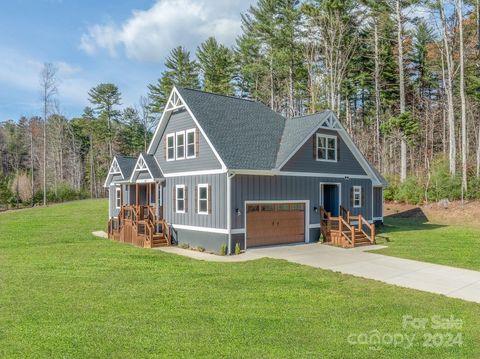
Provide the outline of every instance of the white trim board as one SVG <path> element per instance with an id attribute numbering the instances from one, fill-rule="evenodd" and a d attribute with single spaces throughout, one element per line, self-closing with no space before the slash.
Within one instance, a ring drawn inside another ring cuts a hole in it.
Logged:
<path id="1" fill-rule="evenodd" d="M 227 229 L 223 229 L 206 227 L 195 226 L 176 224 L 171 224 L 171 226 L 175 229 L 180 229 L 196 231 L 207 232 L 221 234 L 228 234 L 228 230 Z"/>
<path id="2" fill-rule="evenodd" d="M 214 170 L 209 170 L 191 171 L 181 172 L 169 173 L 165 173 L 164 176 L 166 178 L 174 177 L 187 176 L 201 175 L 218 174 L 225 173 L 228 171 L 225 169 L 216 169 Z"/>

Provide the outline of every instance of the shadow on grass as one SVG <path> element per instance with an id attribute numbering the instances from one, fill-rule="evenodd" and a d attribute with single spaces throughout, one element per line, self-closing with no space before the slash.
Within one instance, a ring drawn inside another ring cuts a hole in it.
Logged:
<path id="1" fill-rule="evenodd" d="M 393 214 L 384 217 L 384 224 L 378 227 L 378 237 L 388 242 L 390 241 L 389 234 L 396 232 L 421 231 L 435 230 L 439 228 L 446 227 L 446 225 L 436 224 L 428 222 L 428 218 L 420 207 L 416 207 L 416 208 Z"/>

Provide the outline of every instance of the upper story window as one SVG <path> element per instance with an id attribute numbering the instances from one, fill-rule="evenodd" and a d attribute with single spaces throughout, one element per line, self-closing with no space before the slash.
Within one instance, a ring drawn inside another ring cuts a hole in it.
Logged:
<path id="1" fill-rule="evenodd" d="M 209 212 L 209 185 L 207 184 L 199 184 L 197 188 L 197 202 L 198 214 L 208 214 Z"/>
<path id="2" fill-rule="evenodd" d="M 170 134 L 168 135 L 167 136 L 166 152 L 166 157 L 167 161 L 170 161 L 175 160 L 175 138 L 174 134 Z"/>
<path id="3" fill-rule="evenodd" d="M 118 210 L 121 206 L 121 189 L 120 187 L 116 187 L 115 192 L 115 205 Z"/>
<path id="4" fill-rule="evenodd" d="M 186 186 L 184 185 L 176 185 L 175 190 L 175 207 L 176 213 L 185 213 L 186 211 Z"/>
<path id="5" fill-rule="evenodd" d="M 180 160 L 194 158 L 198 156 L 198 134 L 196 129 L 190 129 L 185 131 L 179 131 L 174 133 L 170 133 L 166 135 L 165 147 L 165 158 L 167 161 Z"/>
<path id="6" fill-rule="evenodd" d="M 184 159 L 185 157 L 185 132 L 183 131 L 176 133 L 176 159 L 179 160 Z"/>
<path id="7" fill-rule="evenodd" d="M 197 153 L 196 148 L 196 129 L 191 129 L 186 131 L 186 135 L 187 141 L 186 140 L 187 145 L 186 158 L 195 158 Z"/>
<path id="8" fill-rule="evenodd" d="M 362 187 L 360 186 L 354 186 L 353 189 L 353 207 L 356 208 L 360 208 L 362 204 Z"/>
<path id="9" fill-rule="evenodd" d="M 337 162 L 337 138 L 336 136 L 321 134 L 317 134 L 316 141 L 316 157 L 317 161 L 328 161 Z"/>

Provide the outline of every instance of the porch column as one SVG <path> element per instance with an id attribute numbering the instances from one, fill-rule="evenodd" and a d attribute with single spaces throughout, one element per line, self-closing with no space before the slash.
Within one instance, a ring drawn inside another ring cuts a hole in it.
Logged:
<path id="1" fill-rule="evenodd" d="M 136 188 L 136 205 L 138 208 L 139 202 L 139 188 L 138 183 L 135 184 Z"/>
<path id="2" fill-rule="evenodd" d="M 158 193 L 159 183 L 157 182 L 155 182 L 155 214 L 157 219 L 159 219 L 159 198 Z"/>

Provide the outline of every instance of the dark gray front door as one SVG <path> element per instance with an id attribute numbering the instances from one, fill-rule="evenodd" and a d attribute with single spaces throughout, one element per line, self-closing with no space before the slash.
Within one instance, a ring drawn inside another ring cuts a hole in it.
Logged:
<path id="1" fill-rule="evenodd" d="M 339 188 L 337 184 L 323 184 L 323 207 L 327 212 L 331 212 L 332 216 L 339 216 Z"/>

